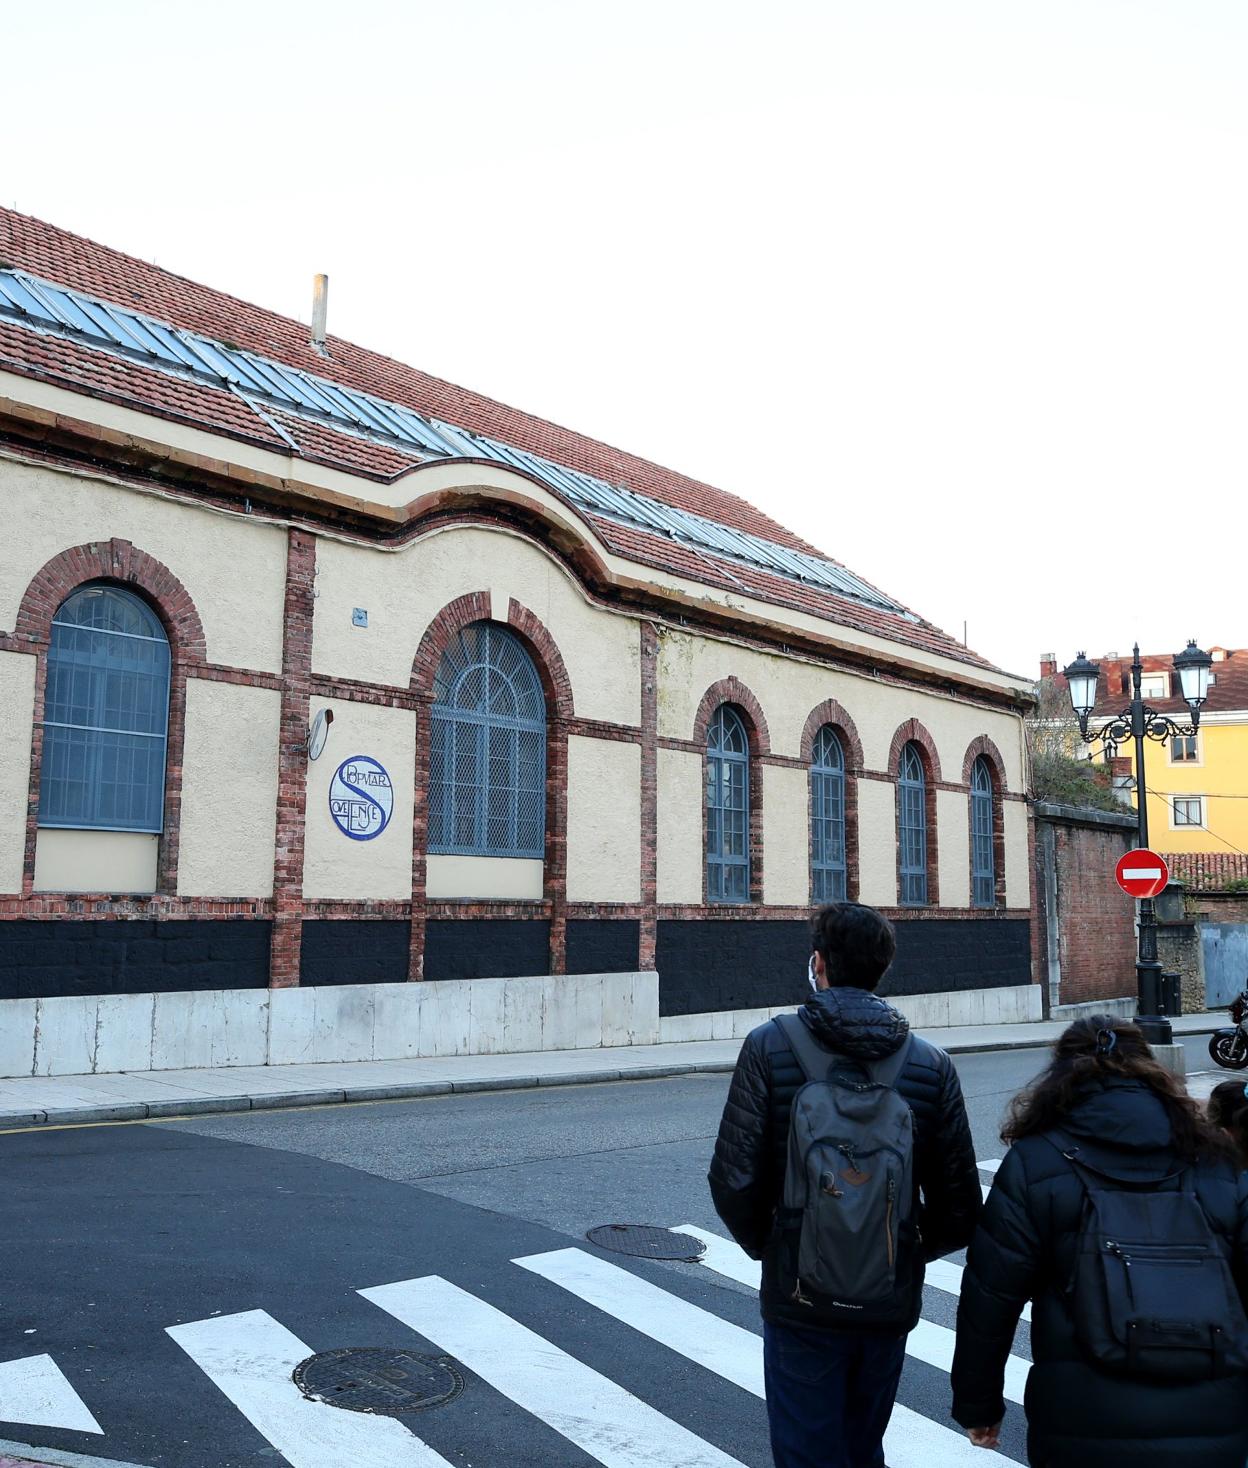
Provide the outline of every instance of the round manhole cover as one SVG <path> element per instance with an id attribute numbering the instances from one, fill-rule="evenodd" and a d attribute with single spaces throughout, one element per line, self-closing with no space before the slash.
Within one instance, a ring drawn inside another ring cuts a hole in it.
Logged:
<path id="1" fill-rule="evenodd" d="M 316 1354 L 296 1366 L 292 1379 L 307 1398 L 352 1411 L 395 1416 L 437 1407 L 455 1399 L 462 1392 L 465 1380 L 449 1358 L 425 1356 L 400 1348 L 344 1348 Z"/>
<path id="2" fill-rule="evenodd" d="M 606 1249 L 637 1257 L 694 1262 L 700 1260 L 705 1252 L 706 1244 L 692 1235 L 654 1226 L 635 1224 L 611 1224 L 598 1226 L 588 1231 L 586 1237 L 595 1244 Z"/>

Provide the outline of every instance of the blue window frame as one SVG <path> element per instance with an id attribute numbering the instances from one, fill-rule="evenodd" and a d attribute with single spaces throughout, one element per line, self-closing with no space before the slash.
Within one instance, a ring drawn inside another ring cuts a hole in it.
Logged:
<path id="1" fill-rule="evenodd" d="M 546 706 L 539 677 L 528 651 L 512 632 L 496 624 L 479 621 L 462 629 L 441 659 L 435 679 L 431 724 L 428 849 L 431 853 L 536 858 L 544 856 L 546 789 Z"/>
<path id="2" fill-rule="evenodd" d="M 135 595 L 106 584 L 87 584 L 71 594 L 54 614 L 48 655 L 41 770 L 39 824 L 45 827 L 154 832 L 162 832 L 171 663 L 168 639 L 156 614 Z"/>
<path id="3" fill-rule="evenodd" d="M 900 904 L 910 906 L 922 906 L 928 903 L 928 876 L 926 778 L 923 762 L 917 746 L 912 741 L 904 746 L 900 760 L 898 786 L 898 819 Z"/>
<path id="4" fill-rule="evenodd" d="M 996 880 L 994 850 L 994 790 L 992 772 L 986 758 L 981 755 L 975 759 L 972 768 L 970 803 L 972 855 L 972 902 L 975 907 L 990 908 L 996 906 Z"/>
<path id="5" fill-rule="evenodd" d="M 749 855 L 749 745 L 745 726 L 738 712 L 724 704 L 713 715 L 708 732 L 706 791 L 707 817 L 706 857 L 708 902 L 715 903 L 748 903 L 750 882 Z"/>
<path id="6" fill-rule="evenodd" d="M 845 794 L 845 763 L 842 745 L 833 727 L 827 724 L 818 731 L 814 744 L 811 771 L 811 844 L 812 900 L 816 903 L 846 901 L 847 893 Z"/>

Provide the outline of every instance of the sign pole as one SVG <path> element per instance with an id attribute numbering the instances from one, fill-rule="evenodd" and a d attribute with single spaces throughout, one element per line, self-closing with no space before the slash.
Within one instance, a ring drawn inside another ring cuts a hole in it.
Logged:
<path id="1" fill-rule="evenodd" d="M 1160 1013 L 1162 966 L 1158 960 L 1156 915 L 1153 898 L 1150 894 L 1140 899 L 1137 918 L 1138 946 L 1136 967 L 1137 983 L 1137 1023 L 1149 1044 L 1173 1044 L 1172 1026 Z M 1146 722 L 1141 688 L 1142 664 L 1137 643 L 1135 648 L 1132 669 L 1133 698 L 1131 708 L 1132 736 L 1134 740 L 1138 831 L 1138 844 L 1143 851 L 1149 848 L 1147 801 L 1148 788 L 1145 773 Z"/>

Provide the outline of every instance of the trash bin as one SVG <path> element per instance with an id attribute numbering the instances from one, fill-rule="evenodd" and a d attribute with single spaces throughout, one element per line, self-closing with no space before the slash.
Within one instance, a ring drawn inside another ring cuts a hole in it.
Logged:
<path id="1" fill-rule="evenodd" d="M 1182 1014 L 1181 985 L 1180 975 L 1175 972 L 1163 972 L 1161 976 L 1161 1012 L 1164 1017 L 1176 1017 Z"/>

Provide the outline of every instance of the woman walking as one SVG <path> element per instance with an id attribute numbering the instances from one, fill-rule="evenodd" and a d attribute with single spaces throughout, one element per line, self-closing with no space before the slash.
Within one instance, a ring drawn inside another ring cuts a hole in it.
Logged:
<path id="1" fill-rule="evenodd" d="M 1032 1367 L 1025 1392 L 1029 1462 L 1036 1468 L 1239 1468 L 1248 1462 L 1248 1264 L 1248 1182 L 1226 1136 L 1209 1122 L 1172 1076 L 1156 1063 L 1136 1026 L 1104 1015 L 1074 1022 L 1057 1041 L 1050 1066 L 1013 1104 L 1002 1138 L 1011 1145 L 996 1177 L 968 1257 L 960 1302 L 953 1372 L 954 1416 L 979 1446 L 996 1447 L 1004 1411 L 1003 1371 L 1023 1305 L 1032 1299 Z"/>

